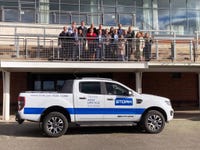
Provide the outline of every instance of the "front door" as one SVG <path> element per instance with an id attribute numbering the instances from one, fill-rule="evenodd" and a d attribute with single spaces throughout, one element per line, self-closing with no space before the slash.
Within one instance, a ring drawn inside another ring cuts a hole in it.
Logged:
<path id="1" fill-rule="evenodd" d="M 135 103 L 134 96 L 130 96 L 129 90 L 130 92 L 130 90 L 116 83 L 106 82 L 105 85 L 106 90 L 105 101 L 105 110 L 108 112 L 104 114 L 104 120 L 107 121 L 133 121 L 134 117 L 134 107 Z"/>

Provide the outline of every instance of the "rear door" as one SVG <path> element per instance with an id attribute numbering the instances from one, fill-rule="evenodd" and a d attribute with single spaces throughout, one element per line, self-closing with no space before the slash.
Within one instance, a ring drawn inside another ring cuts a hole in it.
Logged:
<path id="1" fill-rule="evenodd" d="M 104 106 L 104 96 L 102 93 L 102 83 L 97 81 L 80 81 L 77 86 L 78 90 L 75 94 L 74 92 L 75 104 L 75 116 L 77 121 L 103 121 L 103 115 L 101 112 L 101 111 Z"/>

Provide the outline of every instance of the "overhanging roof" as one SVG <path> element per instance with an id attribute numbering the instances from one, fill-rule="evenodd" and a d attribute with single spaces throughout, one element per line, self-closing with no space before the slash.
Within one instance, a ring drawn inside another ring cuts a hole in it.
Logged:
<path id="1" fill-rule="evenodd" d="M 200 64 L 198 63 L 182 63 L 170 62 L 166 63 L 160 62 L 120 62 L 114 62 L 110 61 L 106 62 L 102 61 L 101 62 L 89 61 L 86 62 L 82 61 L 20 61 L 0 60 L 0 69 L 3 70 L 11 72 L 36 72 L 47 73 L 52 72 L 50 73 L 56 72 L 54 73 L 75 72 L 138 72 L 190 72 L 200 72 Z"/>
<path id="2" fill-rule="evenodd" d="M 55 61 L 13 61 L 1 60 L 0 62 L 0 66 L 2 70 L 5 70 L 11 72 L 120 72 L 132 72 L 143 69 L 147 69 L 148 68 L 147 63 L 143 62 L 139 63 L 133 62 L 81 62 Z"/>

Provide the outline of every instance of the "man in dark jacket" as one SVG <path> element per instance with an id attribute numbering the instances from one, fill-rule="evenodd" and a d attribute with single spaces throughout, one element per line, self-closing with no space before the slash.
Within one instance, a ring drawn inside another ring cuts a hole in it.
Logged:
<path id="1" fill-rule="evenodd" d="M 61 54 L 61 58 L 65 58 L 68 53 L 67 50 L 67 46 L 68 42 L 67 44 L 67 39 L 69 36 L 67 29 L 66 25 L 65 27 L 64 25 L 63 30 L 59 35 L 58 42 L 58 46 L 61 46 L 61 51 L 60 49 Z"/>
<path id="2" fill-rule="evenodd" d="M 87 30 L 88 30 L 86 26 L 85 27 L 85 22 L 83 21 L 81 21 L 81 26 L 78 27 L 78 30 L 82 30 L 82 33 L 85 38 L 87 34 Z"/>

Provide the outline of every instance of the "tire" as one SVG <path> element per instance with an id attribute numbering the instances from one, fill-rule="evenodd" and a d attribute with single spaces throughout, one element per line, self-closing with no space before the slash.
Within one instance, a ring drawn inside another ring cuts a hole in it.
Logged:
<path id="1" fill-rule="evenodd" d="M 67 119 L 62 113 L 56 112 L 52 112 L 48 114 L 44 117 L 44 119 L 42 125 L 44 133 L 48 136 L 51 137 L 57 137 L 61 136 L 66 133 L 66 132 L 68 128 L 68 123 Z"/>
<path id="2" fill-rule="evenodd" d="M 165 125 L 165 120 L 163 114 L 158 111 L 154 110 L 151 110 L 147 112 L 144 116 L 141 123 L 142 125 L 142 130 L 143 128 L 146 132 L 155 134 L 156 133 L 160 133 L 163 129 Z"/>

